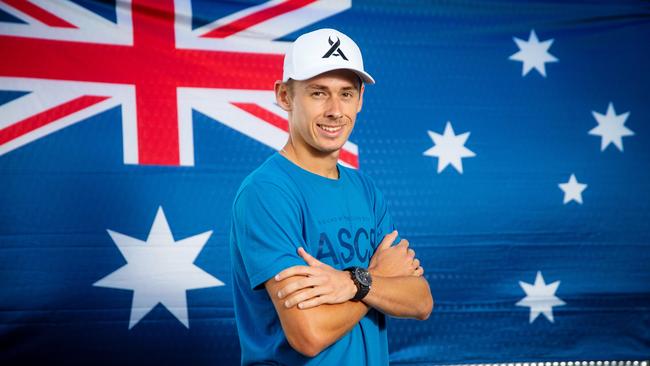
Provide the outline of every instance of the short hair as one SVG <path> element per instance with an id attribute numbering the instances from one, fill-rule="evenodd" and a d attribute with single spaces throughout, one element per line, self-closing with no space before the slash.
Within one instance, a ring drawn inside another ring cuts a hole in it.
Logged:
<path id="1" fill-rule="evenodd" d="M 290 78 L 285 82 L 285 84 L 287 87 L 288 94 L 291 96 L 293 96 L 294 88 L 294 84 L 295 80 Z"/>

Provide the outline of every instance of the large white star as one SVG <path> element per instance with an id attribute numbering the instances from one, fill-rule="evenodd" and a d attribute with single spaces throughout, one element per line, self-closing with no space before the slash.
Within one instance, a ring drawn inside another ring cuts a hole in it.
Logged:
<path id="1" fill-rule="evenodd" d="M 157 213 L 146 242 L 107 229 L 109 234 L 128 263 L 95 283 L 94 286 L 131 290 L 134 290 L 129 326 L 130 330 L 159 303 L 168 309 L 185 327 L 189 328 L 186 294 L 187 290 L 218 286 L 223 286 L 224 283 L 193 264 L 213 231 L 209 231 L 175 242 L 162 208 L 159 206 Z"/>
<path id="2" fill-rule="evenodd" d="M 601 136 L 601 151 L 604 151 L 609 144 L 613 143 L 622 153 L 623 149 L 622 137 L 634 135 L 634 132 L 627 128 L 624 124 L 630 113 L 629 111 L 617 116 L 612 102 L 610 102 L 605 116 L 592 110 L 592 113 L 598 124 L 596 127 L 589 131 L 589 135 L 594 135 Z"/>
<path id="3" fill-rule="evenodd" d="M 528 41 L 527 41 L 514 37 L 512 38 L 519 48 L 519 51 L 508 58 L 511 60 L 523 62 L 522 77 L 528 74 L 534 67 L 542 76 L 546 77 L 545 63 L 550 62 L 558 62 L 559 60 L 548 52 L 554 40 L 552 39 L 541 42 L 540 43 L 534 30 L 531 30 Z"/>
<path id="4" fill-rule="evenodd" d="M 438 173 L 442 172 L 450 163 L 459 173 L 463 174 L 462 158 L 473 157 L 477 155 L 464 146 L 471 132 L 467 132 L 456 136 L 450 122 L 448 120 L 443 135 L 428 130 L 429 137 L 434 141 L 434 146 L 425 151 L 423 155 L 427 156 L 438 157 Z"/>
<path id="5" fill-rule="evenodd" d="M 519 284 L 527 295 L 523 299 L 516 303 L 517 306 L 529 307 L 530 309 L 529 323 L 531 323 L 538 317 L 541 312 L 550 322 L 554 323 L 553 312 L 553 307 L 558 306 L 565 305 L 566 303 L 554 295 L 560 284 L 560 280 L 547 285 L 544 280 L 542 273 L 538 270 L 534 285 L 519 281 Z"/>
<path id="6" fill-rule="evenodd" d="M 568 182 L 557 184 L 564 193 L 564 199 L 563 203 L 566 204 L 573 200 L 580 204 L 583 204 L 582 197 L 582 193 L 588 186 L 587 184 L 579 183 L 576 178 L 574 174 L 571 174 Z"/>

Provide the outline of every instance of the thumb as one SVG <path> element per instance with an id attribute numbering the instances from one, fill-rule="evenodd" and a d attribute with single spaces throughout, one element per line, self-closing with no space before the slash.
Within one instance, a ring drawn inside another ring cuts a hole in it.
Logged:
<path id="1" fill-rule="evenodd" d="M 380 244 L 379 249 L 381 250 L 389 248 L 397 238 L 398 234 L 397 230 L 394 230 L 394 231 L 384 236 L 383 240 Z"/>
<path id="2" fill-rule="evenodd" d="M 321 262 L 312 256 L 303 249 L 305 248 L 299 247 L 298 250 L 298 254 L 306 261 L 308 265 L 312 266 L 316 266 L 322 264 Z"/>

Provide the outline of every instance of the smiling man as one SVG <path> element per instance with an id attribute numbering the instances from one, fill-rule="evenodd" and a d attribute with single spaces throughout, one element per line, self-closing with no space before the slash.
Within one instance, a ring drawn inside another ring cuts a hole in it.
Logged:
<path id="1" fill-rule="evenodd" d="M 230 245 L 233 268 L 234 306 L 244 365 L 264 363 L 295 365 L 326 364 L 387 365 L 389 360 L 385 315 L 426 320 L 434 307 L 429 286 L 423 275 L 424 270 L 406 240 L 399 240 L 382 194 L 371 179 L 357 170 L 346 168 L 337 163 L 341 149 L 354 128 L 357 114 L 361 111 L 365 84 L 374 84 L 373 78 L 364 70 L 361 52 L 352 39 L 334 29 L 322 29 L 299 36 L 285 55 L 283 80 L 274 84 L 277 104 L 288 112 L 289 138 L 283 149 L 269 158 L 243 181 L 234 201 Z"/>

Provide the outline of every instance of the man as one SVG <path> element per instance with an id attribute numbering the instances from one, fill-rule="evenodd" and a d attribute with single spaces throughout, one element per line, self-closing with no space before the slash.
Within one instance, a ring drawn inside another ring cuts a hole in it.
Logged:
<path id="1" fill-rule="evenodd" d="M 230 243 L 233 271 L 234 303 L 242 354 L 242 364 L 264 363 L 329 365 L 342 364 L 367 365 L 388 365 L 388 354 L 385 315 L 425 320 L 433 308 L 431 293 L 418 259 L 406 240 L 399 241 L 383 197 L 371 179 L 357 171 L 337 164 L 341 149 L 353 129 L 357 113 L 361 110 L 365 85 L 375 82 L 364 70 L 361 53 L 357 45 L 347 36 L 333 29 L 322 29 L 299 36 L 285 55 L 283 80 L 274 83 L 277 104 L 289 113 L 289 138 L 283 149 L 272 156 L 244 180 L 235 198 Z"/>

